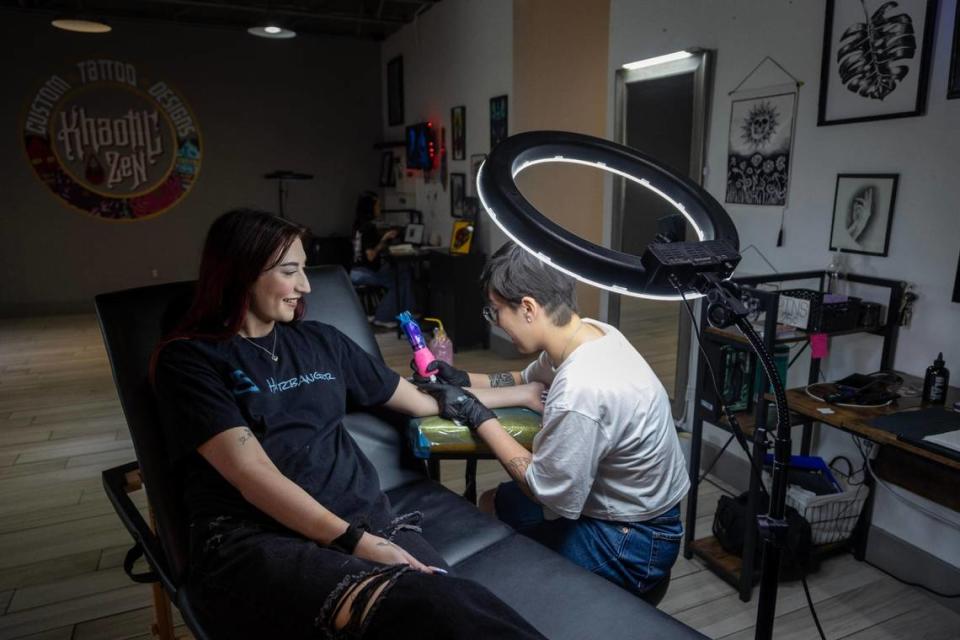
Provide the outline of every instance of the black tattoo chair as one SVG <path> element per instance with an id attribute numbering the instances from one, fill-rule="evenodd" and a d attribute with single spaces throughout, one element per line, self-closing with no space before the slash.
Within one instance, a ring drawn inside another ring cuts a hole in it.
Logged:
<path id="1" fill-rule="evenodd" d="M 503 599 L 550 639 L 603 638 L 607 640 L 634 638 L 703 638 L 700 634 L 625 591 L 580 568 L 476 509 L 472 504 L 428 478 L 424 463 L 413 458 L 403 436 L 402 424 L 387 424 L 383 416 L 351 411 L 344 424 L 378 470 L 381 486 L 398 512 L 421 510 L 425 536 L 459 575 L 478 581 Z M 189 281 L 98 295 L 95 305 L 120 399 L 138 460 L 103 472 L 104 488 L 136 543 L 123 564 L 133 580 L 154 582 L 155 635 L 164 639 L 174 638 L 170 601 L 179 609 L 187 626 L 199 640 L 210 638 L 214 625 L 202 619 L 191 603 L 191 594 L 184 581 L 187 555 L 187 524 L 181 499 L 181 484 L 169 464 L 154 397 L 147 381 L 148 358 L 161 335 L 185 310 L 193 285 Z M 368 352 L 382 357 L 346 272 L 338 267 L 309 267 L 312 292 L 307 300 L 308 318 L 336 326 Z M 149 499 L 151 528 L 128 494 L 145 487 Z M 133 573 L 135 560 L 143 554 L 151 570 L 141 574 Z"/>

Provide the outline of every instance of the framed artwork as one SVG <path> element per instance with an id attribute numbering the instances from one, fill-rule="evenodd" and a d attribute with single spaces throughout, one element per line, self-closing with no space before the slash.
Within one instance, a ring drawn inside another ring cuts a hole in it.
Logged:
<path id="1" fill-rule="evenodd" d="M 732 101 L 728 146 L 726 204 L 786 206 L 788 193 L 796 91 L 795 92 Z"/>
<path id="2" fill-rule="evenodd" d="M 492 150 L 497 144 L 508 136 L 508 95 L 502 95 L 490 99 L 490 149 Z"/>
<path id="3" fill-rule="evenodd" d="M 394 153 L 390 150 L 382 151 L 379 185 L 383 187 L 392 187 L 396 186 L 396 181 L 394 169 Z"/>
<path id="4" fill-rule="evenodd" d="M 481 206 L 479 198 L 475 197 L 466 197 L 464 200 L 464 218 L 470 219 L 476 222 L 480 212 Z"/>
<path id="5" fill-rule="evenodd" d="M 452 160 L 464 160 L 466 144 L 465 137 L 465 106 L 459 106 L 451 109 L 451 134 Z"/>
<path id="6" fill-rule="evenodd" d="M 960 303 L 960 256 L 958 256 L 958 261 L 957 270 L 953 292 L 952 301 L 956 303 Z"/>
<path id="7" fill-rule="evenodd" d="M 947 86 L 947 99 L 954 99 L 960 98 L 960 4 L 958 4 L 955 13 L 952 46 L 951 60 Z"/>
<path id="8" fill-rule="evenodd" d="M 486 154 L 473 154 L 470 156 L 469 169 L 469 180 L 468 189 L 469 193 L 476 195 L 477 193 L 476 185 L 480 167 L 486 159 Z"/>
<path id="9" fill-rule="evenodd" d="M 453 223 L 451 237 L 450 252 L 454 254 L 465 254 L 469 253 L 471 247 L 474 230 L 474 222 L 467 220 L 458 220 Z"/>
<path id="10" fill-rule="evenodd" d="M 388 125 L 392 126 L 397 125 L 402 125 L 404 122 L 404 99 L 403 76 L 403 61 L 402 56 L 396 56 L 387 63 L 387 99 Z"/>
<path id="11" fill-rule="evenodd" d="M 450 212 L 453 217 L 464 217 L 465 213 L 464 200 L 466 196 L 465 187 L 466 177 L 464 173 L 450 173 Z"/>
<path id="12" fill-rule="evenodd" d="M 818 126 L 913 116 L 924 114 L 937 0 L 827 0 L 819 96 Z"/>
<path id="13" fill-rule="evenodd" d="M 837 177 L 830 244 L 830 249 L 869 255 L 886 256 L 888 252 L 893 213 L 899 174 L 841 174 Z"/>

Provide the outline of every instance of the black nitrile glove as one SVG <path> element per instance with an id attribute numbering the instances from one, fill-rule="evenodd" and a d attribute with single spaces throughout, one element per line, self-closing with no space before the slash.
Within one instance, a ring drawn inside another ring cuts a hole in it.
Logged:
<path id="1" fill-rule="evenodd" d="M 470 387 L 470 380 L 468 372 L 456 368 L 441 360 L 437 359 L 427 365 L 427 370 L 435 375 L 438 382 L 452 385 L 460 387 Z M 431 380 L 420 375 L 416 368 L 413 360 L 410 360 L 410 366 L 413 371 L 412 381 L 418 386 L 431 383 Z"/>
<path id="2" fill-rule="evenodd" d="M 496 418 L 495 413 L 481 403 L 476 397 L 469 392 L 459 387 L 435 383 L 419 385 L 420 390 L 435 398 L 439 406 L 441 416 L 466 426 L 473 431 L 484 422 L 492 418 Z"/>

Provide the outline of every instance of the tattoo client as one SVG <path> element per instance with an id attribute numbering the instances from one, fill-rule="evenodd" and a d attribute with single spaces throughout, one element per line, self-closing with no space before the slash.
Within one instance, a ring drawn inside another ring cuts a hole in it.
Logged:
<path id="1" fill-rule="evenodd" d="M 151 363 L 152 378 L 191 527 L 187 583 L 194 597 L 190 600 L 213 638 L 357 638 L 438 637 L 543 638 L 527 622 L 487 589 L 474 582 L 445 574 L 445 562 L 419 532 L 430 526 L 417 511 L 397 515 L 380 488 L 376 470 L 343 426 L 347 404 L 363 407 L 382 405 L 407 415 L 434 415 L 439 405 L 332 326 L 302 320 L 310 284 L 304 271 L 303 228 L 266 212 L 236 210 L 217 218 L 207 234 L 194 301 L 180 325 L 158 345 Z M 482 398 L 485 402 L 535 405 L 541 388 L 535 385 Z"/>

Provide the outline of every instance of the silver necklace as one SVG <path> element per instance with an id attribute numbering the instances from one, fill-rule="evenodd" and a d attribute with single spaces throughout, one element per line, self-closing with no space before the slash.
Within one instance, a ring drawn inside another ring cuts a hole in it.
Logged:
<path id="1" fill-rule="evenodd" d="M 243 339 L 255 347 L 269 354 L 273 362 L 278 362 L 279 358 L 276 352 L 277 338 L 277 331 L 275 326 L 274 329 L 274 337 L 272 349 L 268 349 L 254 342 L 241 334 L 237 334 Z"/>

